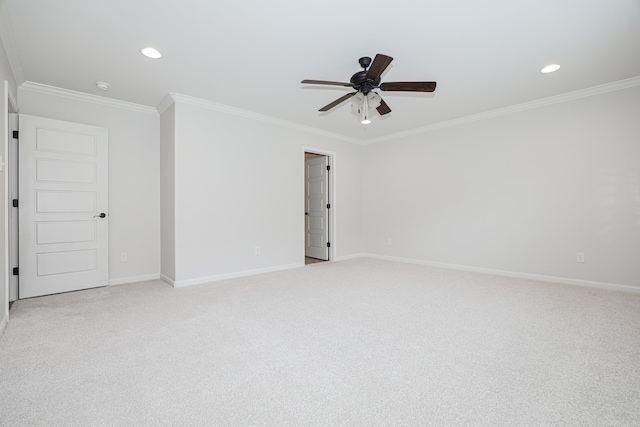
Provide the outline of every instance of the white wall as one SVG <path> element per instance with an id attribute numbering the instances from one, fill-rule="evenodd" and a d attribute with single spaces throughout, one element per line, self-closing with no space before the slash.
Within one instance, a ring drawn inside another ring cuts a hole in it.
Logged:
<path id="1" fill-rule="evenodd" d="M 622 90 L 372 145 L 365 148 L 363 181 L 363 222 L 364 250 L 373 254 L 483 268 L 640 287 L 640 87 Z M 585 252 L 585 263 L 576 263 L 576 252 Z M 386 244 L 387 238 L 392 238 L 392 246 Z"/>
<path id="2" fill-rule="evenodd" d="M 270 269 L 304 263 L 304 146 L 335 152 L 334 175 L 336 190 L 334 204 L 336 219 L 336 238 L 332 245 L 335 249 L 334 258 L 361 252 L 361 146 L 276 125 L 177 101 L 175 109 L 175 273 L 178 284 L 216 278 L 243 272 Z M 261 255 L 255 255 L 254 247 L 261 246 Z"/>
<path id="3" fill-rule="evenodd" d="M 301 264 L 304 259 L 303 149 L 336 152 L 334 171 L 336 193 L 333 206 L 337 215 L 334 259 L 365 253 L 480 268 L 640 287 L 640 143 L 640 88 L 636 87 L 367 146 L 361 146 L 180 101 L 159 116 L 22 88 L 18 92 L 22 113 L 107 127 L 110 133 L 110 279 L 117 283 L 158 276 L 160 270 L 169 280 L 182 284 Z M 586 263 L 575 263 L 575 252 L 585 252 Z M 128 252 L 129 262 L 120 263 L 120 251 Z M 261 246 L 261 255 L 254 255 L 255 246 Z"/>
<path id="4" fill-rule="evenodd" d="M 99 126 L 108 128 L 109 135 L 109 282 L 115 284 L 160 277 L 160 189 L 159 117 L 157 113 L 143 112 L 85 101 L 78 99 L 27 89 L 22 86 L 18 89 L 20 113 Z M 120 252 L 128 252 L 128 262 L 120 262 Z"/>
<path id="5" fill-rule="evenodd" d="M 170 282 L 174 282 L 176 278 L 175 273 L 175 106 L 171 105 L 167 110 L 163 112 L 160 118 L 160 167 L 162 172 L 160 177 L 161 199 L 161 273 L 164 278 Z"/>

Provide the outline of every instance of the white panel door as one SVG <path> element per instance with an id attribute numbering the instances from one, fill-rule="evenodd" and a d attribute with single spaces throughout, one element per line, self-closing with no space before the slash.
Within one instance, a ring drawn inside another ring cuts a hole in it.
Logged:
<path id="1" fill-rule="evenodd" d="M 305 256 L 325 260 L 329 260 L 329 250 L 327 245 L 329 228 L 328 223 L 329 216 L 327 207 L 328 203 L 328 183 L 327 156 L 305 160 L 306 209 L 305 215 L 306 219 L 305 238 Z"/>
<path id="2" fill-rule="evenodd" d="M 19 289 L 20 298 L 25 298 L 108 285 L 108 131 L 104 128 L 25 115 L 19 115 L 19 122 Z"/>

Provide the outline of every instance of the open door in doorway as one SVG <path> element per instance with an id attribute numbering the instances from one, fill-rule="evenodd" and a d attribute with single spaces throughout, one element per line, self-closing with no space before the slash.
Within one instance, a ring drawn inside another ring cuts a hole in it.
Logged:
<path id="1" fill-rule="evenodd" d="M 305 252 L 306 264 L 329 260 L 329 211 L 330 207 L 329 200 L 329 176 L 330 168 L 328 156 L 311 153 L 305 153 Z"/>
<path id="2" fill-rule="evenodd" d="M 19 193 L 19 299 L 108 285 L 108 129 L 100 127 L 26 115 L 19 115 L 18 187 Z"/>

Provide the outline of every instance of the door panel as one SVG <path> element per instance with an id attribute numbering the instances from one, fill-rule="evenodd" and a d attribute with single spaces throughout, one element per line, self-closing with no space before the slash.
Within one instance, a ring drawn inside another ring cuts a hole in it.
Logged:
<path id="1" fill-rule="evenodd" d="M 97 269 L 96 254 L 96 250 L 85 250 L 83 251 L 77 251 L 55 252 L 37 254 L 37 277 L 52 275 L 67 274 L 77 272 L 93 271 Z"/>
<path id="2" fill-rule="evenodd" d="M 107 164 L 108 137 L 107 129 L 85 125 L 24 115 L 20 115 L 19 170 L 19 186 L 20 202 L 19 213 L 20 245 L 19 249 L 20 267 L 20 298 L 30 297 L 108 285 L 108 217 L 100 218 L 99 214 L 108 211 Z"/>
<path id="3" fill-rule="evenodd" d="M 83 155 L 95 157 L 97 153 L 97 142 L 95 136 L 51 129 L 46 129 L 40 128 L 36 130 L 37 135 L 36 148 L 39 151 L 48 151 L 57 153 Z"/>
<path id="4" fill-rule="evenodd" d="M 327 248 L 328 236 L 328 173 L 327 169 L 328 161 L 328 156 L 322 156 L 316 158 L 305 160 L 305 174 L 306 196 L 305 206 L 306 210 L 305 247 L 305 255 L 309 257 L 325 260 L 329 259 L 328 246 Z"/>
<path id="5" fill-rule="evenodd" d="M 57 160 L 48 160 L 38 159 L 36 162 L 36 181 L 41 182 L 56 182 L 77 183 L 94 184 L 96 181 L 96 164 L 91 162 L 68 162 Z"/>
<path id="6" fill-rule="evenodd" d="M 97 192 L 71 191 L 53 191 L 47 190 L 45 191 L 35 191 L 36 213 L 42 214 L 51 213 L 92 213 L 96 212 L 97 196 Z"/>
<path id="7" fill-rule="evenodd" d="M 96 226 L 95 221 L 50 221 L 46 222 L 36 222 L 36 245 L 57 244 L 63 243 L 92 242 L 96 241 Z"/>

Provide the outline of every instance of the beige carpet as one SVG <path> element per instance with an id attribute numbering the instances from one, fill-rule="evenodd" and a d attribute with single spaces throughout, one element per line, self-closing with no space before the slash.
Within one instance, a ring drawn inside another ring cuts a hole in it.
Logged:
<path id="1" fill-rule="evenodd" d="M 366 259 L 334 263 L 319 263 L 297 269 L 177 289 L 158 281 L 110 287 L 20 301 L 14 305 L 9 326 L 0 341 L 0 425 L 9 426 L 432 426 L 636 426 L 640 425 L 640 295 L 537 282 Z"/>

